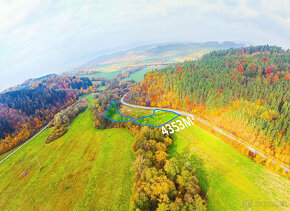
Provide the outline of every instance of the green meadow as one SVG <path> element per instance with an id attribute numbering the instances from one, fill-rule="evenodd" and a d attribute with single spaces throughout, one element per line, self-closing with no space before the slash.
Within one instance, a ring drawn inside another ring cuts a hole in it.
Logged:
<path id="1" fill-rule="evenodd" d="M 115 101 L 113 101 L 110 105 L 110 107 L 109 107 L 104 115 L 106 117 L 110 119 L 110 120 L 117 121 L 129 121 L 132 119 L 121 115 L 120 114 L 117 109 L 116 106 L 119 103 Z"/>
<path id="2" fill-rule="evenodd" d="M 146 117 L 137 121 L 136 122 L 140 124 L 149 125 L 159 126 L 169 121 L 178 116 L 177 114 L 170 112 L 161 110 L 161 111 L 156 110 L 154 116 L 153 113 L 153 109 L 144 109 L 126 106 L 121 104 L 119 110 L 121 114 L 132 117 L 135 119 Z"/>
<path id="3" fill-rule="evenodd" d="M 178 158 L 182 164 L 187 161 L 195 167 L 201 188 L 205 191 L 207 196 L 208 210 L 285 210 L 289 209 L 290 193 L 290 182 L 286 178 L 268 171 L 264 166 L 257 164 L 231 147 L 232 146 L 226 144 L 219 138 L 202 129 L 195 126 L 192 126 L 175 133 L 175 141 L 170 152 L 170 156 Z"/>
<path id="4" fill-rule="evenodd" d="M 130 148 L 134 138 L 131 134 L 124 129 L 113 129 L 99 130 L 95 129 L 91 111 L 88 108 L 84 113 L 80 114 L 72 123 L 68 132 L 62 137 L 49 144 L 44 143 L 50 132 L 50 128 L 44 131 L 0 165 L 0 210 L 98 210 L 128 210 L 133 180 L 133 173 L 131 170 L 133 159 Z M 90 107 L 92 96 L 87 96 L 90 100 Z"/>
<path id="5" fill-rule="evenodd" d="M 121 114 L 126 115 L 124 116 L 129 116 L 134 118 L 138 118 L 150 115 L 152 115 L 153 111 L 154 110 L 148 109 L 143 109 L 132 107 L 126 106 L 122 104 L 120 104 L 119 110 Z"/>
<path id="6" fill-rule="evenodd" d="M 102 90 L 101 91 L 106 89 L 106 86 L 100 86 L 99 85 L 98 90 Z"/>
<path id="7" fill-rule="evenodd" d="M 122 72 L 118 71 L 107 72 L 101 71 L 103 72 L 98 72 L 84 75 L 80 75 L 80 77 L 103 77 L 103 78 L 108 80 L 112 79 L 120 73 Z"/>
<path id="8" fill-rule="evenodd" d="M 125 80 L 133 80 L 137 82 L 143 81 L 143 80 L 145 76 L 148 71 L 155 70 L 152 68 L 144 68 L 144 69 L 137 71 L 128 76 L 129 77 L 122 79 Z"/>
<path id="9" fill-rule="evenodd" d="M 166 111 L 160 110 L 155 110 L 154 115 L 143 118 L 135 121 L 135 122 L 143 125 L 147 125 L 160 126 L 167 122 L 168 122 L 177 117 L 178 115 L 174 113 Z M 153 114 L 153 111 L 152 112 Z"/>

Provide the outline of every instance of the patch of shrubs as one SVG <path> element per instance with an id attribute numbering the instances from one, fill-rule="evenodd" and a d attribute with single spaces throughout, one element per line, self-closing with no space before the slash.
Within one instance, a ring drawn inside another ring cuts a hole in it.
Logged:
<path id="1" fill-rule="evenodd" d="M 85 111 L 88 106 L 88 101 L 85 99 L 81 99 L 73 105 L 62 111 L 57 114 L 54 118 L 53 122 L 51 123 L 52 129 L 51 133 L 48 137 L 46 141 L 47 144 L 61 137 L 67 132 L 69 128 L 71 123 L 75 117 L 84 111 Z"/>

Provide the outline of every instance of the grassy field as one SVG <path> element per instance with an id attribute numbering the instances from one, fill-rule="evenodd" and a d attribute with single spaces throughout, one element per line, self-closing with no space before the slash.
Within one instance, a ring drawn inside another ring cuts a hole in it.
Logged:
<path id="1" fill-rule="evenodd" d="M 100 86 L 99 85 L 98 90 L 105 90 L 106 88 L 106 86 Z"/>
<path id="2" fill-rule="evenodd" d="M 120 73 L 125 71 L 125 69 L 120 69 L 122 70 L 112 71 L 103 71 L 89 74 L 81 75 L 79 76 L 82 77 L 103 77 L 108 80 L 112 79 Z M 128 77 L 121 80 L 133 80 L 137 82 L 139 82 L 143 80 L 146 73 L 151 70 L 154 70 L 154 68 L 144 68 L 144 69 L 137 71 L 133 73 Z"/>
<path id="3" fill-rule="evenodd" d="M 263 166 L 255 163 L 250 159 L 238 152 L 230 146 L 226 144 L 219 138 L 195 126 L 192 126 L 175 133 L 176 139 L 171 149 L 170 155 L 179 159 L 182 163 L 188 161 L 196 168 L 198 178 L 201 186 L 207 193 L 208 210 L 289 210 L 290 190 L 290 182 L 285 178 L 270 172 Z M 280 207 L 276 207 L 273 203 L 278 203 Z"/>
<path id="4" fill-rule="evenodd" d="M 145 68 L 141 70 L 135 72 L 130 75 L 129 76 L 129 77 L 122 79 L 125 80 L 133 80 L 137 82 L 143 81 L 143 80 L 145 76 L 148 71 L 154 70 L 154 68 Z"/>
<path id="5" fill-rule="evenodd" d="M 120 71 L 115 71 L 111 72 L 99 72 L 90 74 L 82 75 L 78 76 L 81 77 L 105 77 L 103 78 L 109 80 L 112 79 L 120 73 L 122 72 Z"/>
<path id="6" fill-rule="evenodd" d="M 119 110 L 121 114 L 126 115 L 124 116 L 129 116 L 134 118 L 138 118 L 150 115 L 153 113 L 153 110 L 142 109 L 126 106 L 122 104 L 120 104 Z"/>
<path id="7" fill-rule="evenodd" d="M 127 122 L 131 120 L 132 120 L 132 118 L 126 117 L 124 115 L 122 116 L 118 111 L 116 107 L 116 106 L 118 103 L 117 101 L 113 101 L 110 105 L 110 106 L 105 113 L 104 116 L 110 119 L 110 120 L 117 121 Z"/>
<path id="8" fill-rule="evenodd" d="M 83 210 L 128 210 L 133 178 L 133 174 L 131 170 L 133 159 L 130 149 L 134 137 L 124 129 L 113 129 L 99 130 L 95 129 L 91 111 L 87 110 L 74 120 L 68 132 L 62 137 L 47 145 L 43 144 L 50 132 L 50 128 L 44 131 L 12 156 L 0 165 L 0 210 L 66 210 L 70 209 Z M 91 95 L 86 98 L 92 99 Z"/>
<path id="9" fill-rule="evenodd" d="M 177 116 L 177 114 L 171 112 L 163 111 L 159 111 L 155 112 L 155 115 L 151 116 L 153 114 L 153 110 L 150 109 L 150 110 L 131 107 L 126 106 L 121 104 L 121 105 L 119 109 L 120 113 L 126 116 L 128 116 L 132 117 L 136 119 L 144 117 L 146 118 L 141 119 L 137 121 L 136 122 L 140 124 L 149 125 L 159 126 L 171 120 Z M 148 116 L 150 117 L 146 117 L 146 116 Z"/>
<path id="10" fill-rule="evenodd" d="M 6 157 L 11 153 L 16 150 L 17 150 L 18 147 L 15 148 L 4 154 L 0 155 L 0 161 L 4 159 Z"/>
<path id="11" fill-rule="evenodd" d="M 178 114 L 174 114 L 176 113 L 160 110 L 155 110 L 154 115 L 151 115 L 147 117 L 142 118 L 138 120 L 134 120 L 134 122 L 144 125 L 147 125 L 160 126 L 174 119 L 174 118 L 178 117 Z"/>

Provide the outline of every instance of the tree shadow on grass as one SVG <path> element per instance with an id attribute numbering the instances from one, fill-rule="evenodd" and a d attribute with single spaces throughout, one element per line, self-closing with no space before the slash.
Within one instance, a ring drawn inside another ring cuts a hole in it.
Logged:
<path id="1" fill-rule="evenodd" d="M 177 152 L 173 149 L 171 152 L 171 157 L 173 157 L 177 159 L 180 166 L 181 167 L 185 164 L 183 163 L 189 162 L 194 169 L 195 169 L 197 177 L 198 178 L 201 189 L 201 193 L 204 198 L 209 190 L 209 184 L 211 175 L 208 173 L 205 167 L 204 162 L 195 152 L 189 149 L 185 149 L 180 153 Z"/>

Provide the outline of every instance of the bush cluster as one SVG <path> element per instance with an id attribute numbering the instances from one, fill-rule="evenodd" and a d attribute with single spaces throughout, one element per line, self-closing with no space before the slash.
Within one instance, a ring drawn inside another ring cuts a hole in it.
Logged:
<path id="1" fill-rule="evenodd" d="M 58 113 L 55 117 L 52 124 L 51 123 L 52 129 L 51 133 L 48 137 L 46 141 L 47 144 L 59 138 L 65 134 L 68 131 L 70 124 L 75 117 L 79 114 L 86 110 L 86 109 L 88 106 L 88 101 L 85 99 L 80 99 L 78 102 L 64 110 Z"/>

